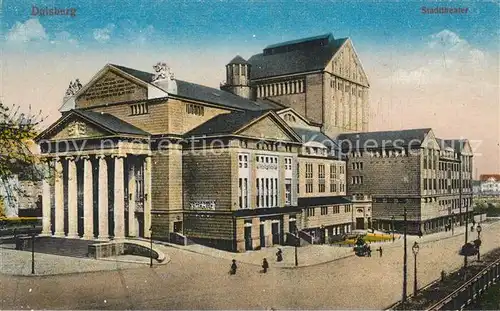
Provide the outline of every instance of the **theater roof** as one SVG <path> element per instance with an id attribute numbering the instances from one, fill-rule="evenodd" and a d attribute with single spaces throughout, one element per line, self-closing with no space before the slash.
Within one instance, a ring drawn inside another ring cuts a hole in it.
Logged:
<path id="1" fill-rule="evenodd" d="M 327 34 L 319 36 L 312 37 L 271 45 L 265 48 L 262 53 L 256 54 L 249 58 L 248 62 L 252 65 L 250 73 L 251 79 L 255 79 L 286 75 L 295 73 L 315 71 L 324 69 L 335 54 L 349 38 L 334 39 L 331 34 Z"/>

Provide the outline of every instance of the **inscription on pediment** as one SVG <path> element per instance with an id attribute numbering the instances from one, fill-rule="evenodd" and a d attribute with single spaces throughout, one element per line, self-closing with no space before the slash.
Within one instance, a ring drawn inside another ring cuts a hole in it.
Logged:
<path id="1" fill-rule="evenodd" d="M 132 94 L 135 92 L 136 86 L 124 79 L 117 78 L 113 77 L 109 77 L 99 81 L 92 88 L 87 91 L 83 97 L 86 100 L 100 99 L 119 96 L 127 94 Z"/>
<path id="2" fill-rule="evenodd" d="M 136 100 L 147 99 L 147 88 L 137 84 L 128 79 L 116 74 L 112 72 L 108 72 L 103 77 L 96 81 L 82 94 L 77 98 L 77 108 L 109 103 L 113 103 Z"/>

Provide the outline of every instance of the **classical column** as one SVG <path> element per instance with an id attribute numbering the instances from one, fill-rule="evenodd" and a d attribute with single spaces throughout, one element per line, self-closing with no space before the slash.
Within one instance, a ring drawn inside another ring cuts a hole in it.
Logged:
<path id="1" fill-rule="evenodd" d="M 124 156 L 114 156 L 114 220 L 114 239 L 122 239 L 125 237 L 124 214 L 124 202 L 125 198 L 124 187 Z"/>
<path id="2" fill-rule="evenodd" d="M 64 236 L 64 205 L 63 171 L 62 159 L 56 157 L 55 161 L 54 182 L 54 195 L 55 217 L 54 215 L 55 221 L 55 229 L 54 236 Z"/>
<path id="3" fill-rule="evenodd" d="M 68 157 L 68 182 L 67 193 L 68 215 L 68 238 L 78 238 L 78 221 L 77 198 L 77 172 L 75 158 L 73 157 Z"/>
<path id="4" fill-rule="evenodd" d="M 135 165 L 131 160 L 130 162 L 128 174 L 128 190 L 129 194 L 128 201 L 128 229 L 129 227 L 128 234 L 130 236 L 137 236 L 137 233 L 135 225 L 135 214 L 136 204 L 135 206 L 136 198 L 136 186 L 135 169 Z"/>
<path id="5" fill-rule="evenodd" d="M 50 175 L 50 166 L 48 161 L 44 163 L 43 169 L 42 192 L 42 235 L 51 235 L 51 199 L 49 179 Z"/>
<path id="6" fill-rule="evenodd" d="M 152 163 L 151 158 L 149 155 L 145 158 L 144 169 L 144 226 L 144 237 L 150 237 L 151 219 L 152 215 L 151 214 L 152 206 L 151 185 L 151 181 Z"/>
<path id="7" fill-rule="evenodd" d="M 109 181 L 108 178 L 108 174 L 107 163 L 104 155 L 100 155 L 102 156 L 98 156 L 99 162 L 98 199 L 98 211 L 99 231 L 98 235 L 99 239 L 108 239 L 108 185 Z"/>
<path id="8" fill-rule="evenodd" d="M 93 227 L 94 229 L 93 212 L 93 174 L 92 163 L 89 157 L 83 157 L 84 169 L 84 179 L 83 190 L 84 194 L 83 205 L 84 229 L 83 237 L 87 239 L 92 239 L 94 236 Z"/>

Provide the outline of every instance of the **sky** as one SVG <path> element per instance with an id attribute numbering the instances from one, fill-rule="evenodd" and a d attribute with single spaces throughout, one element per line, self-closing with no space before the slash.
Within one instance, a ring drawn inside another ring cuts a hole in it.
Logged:
<path id="1" fill-rule="evenodd" d="M 217 88 L 225 76 L 225 64 L 237 54 L 245 58 L 260 52 L 269 44 L 332 32 L 335 38 L 350 37 L 370 82 L 370 131 L 432 127 L 437 137 L 448 139 L 469 138 L 475 153 L 476 174 L 500 173 L 500 91 L 499 87 L 500 35 L 500 1 L 453 2 L 399 1 L 132 1 L 80 1 L 0 0 L 0 50 L 1 56 L 0 97 L 5 104 L 42 112 L 47 118 L 47 123 L 57 120 L 64 93 L 70 81 L 76 78 L 85 83 L 108 62 L 151 72 L 155 62 L 165 61 L 173 70 L 177 78 Z M 462 13 L 427 14 L 428 10 L 439 7 L 460 8 Z M 56 8 L 70 14 L 64 15 L 40 15 L 43 10 Z"/>

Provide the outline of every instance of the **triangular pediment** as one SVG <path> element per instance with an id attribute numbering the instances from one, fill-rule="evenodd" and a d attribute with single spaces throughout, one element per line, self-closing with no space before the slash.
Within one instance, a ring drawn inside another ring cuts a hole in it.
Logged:
<path id="1" fill-rule="evenodd" d="M 261 139 L 266 139 L 284 141 L 296 142 L 300 141 L 300 139 L 286 124 L 282 123 L 284 121 L 275 115 L 271 114 L 267 114 L 262 117 L 241 129 L 234 134 Z"/>
<path id="2" fill-rule="evenodd" d="M 336 76 L 338 76 L 364 86 L 369 87 L 368 78 L 364 70 L 360 60 L 350 39 L 348 39 L 338 50 L 332 58 L 325 69 L 325 71 L 331 72 Z"/>
<path id="3" fill-rule="evenodd" d="M 93 77 L 93 78 L 78 94 L 76 100 L 76 108 L 84 108 L 92 106 L 97 106 L 106 104 L 131 101 L 144 100 L 148 100 L 148 84 L 125 73 L 114 67 L 107 65 Z"/>
<path id="4" fill-rule="evenodd" d="M 49 140 L 59 140 L 80 139 L 84 139 L 108 136 L 115 134 L 104 128 L 87 120 L 75 113 L 70 113 L 67 115 L 62 117 L 42 133 L 38 138 L 38 140 L 42 139 Z"/>
<path id="5" fill-rule="evenodd" d="M 441 147 L 436 139 L 436 138 L 432 130 L 430 130 L 422 141 L 421 146 L 422 147 L 429 149 L 440 150 L 441 148 Z"/>
<path id="6" fill-rule="evenodd" d="M 463 142 L 462 149 L 462 154 L 468 156 L 473 156 L 473 151 L 470 142 L 468 140 L 464 140 Z"/>
<path id="7" fill-rule="evenodd" d="M 292 108 L 287 108 L 277 112 L 277 113 L 288 125 L 292 127 L 309 128 L 315 128 L 317 127 L 311 125 L 309 121 L 298 113 Z"/>

